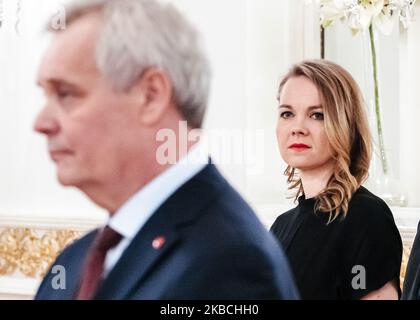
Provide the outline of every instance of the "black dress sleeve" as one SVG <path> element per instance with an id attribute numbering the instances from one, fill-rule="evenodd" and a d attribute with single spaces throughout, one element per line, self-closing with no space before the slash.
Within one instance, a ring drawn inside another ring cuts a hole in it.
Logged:
<path id="1" fill-rule="evenodd" d="M 294 235 L 300 226 L 302 220 L 300 216 L 296 214 L 296 209 L 292 209 L 283 214 L 278 217 L 271 227 L 270 231 L 285 250 L 289 245 L 292 240 Z"/>
<path id="2" fill-rule="evenodd" d="M 399 279 L 403 249 L 401 238 L 390 209 L 382 200 L 378 199 L 374 201 L 368 198 L 367 200 L 356 204 L 352 209 L 354 214 L 348 217 L 352 220 L 348 225 L 348 239 L 347 248 L 348 252 L 344 270 L 345 274 L 342 286 L 343 296 L 348 299 L 359 299 L 371 292 L 381 288 L 390 281 L 394 281 L 397 286 L 399 298 L 401 296 L 400 283 Z"/>

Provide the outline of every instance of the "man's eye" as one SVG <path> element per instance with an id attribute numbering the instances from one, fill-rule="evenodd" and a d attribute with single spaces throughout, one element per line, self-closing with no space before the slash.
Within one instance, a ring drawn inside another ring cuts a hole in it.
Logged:
<path id="1" fill-rule="evenodd" d="M 282 112 L 280 115 L 281 118 L 287 119 L 293 116 L 293 113 L 289 111 L 284 111 L 286 112 Z"/>
<path id="2" fill-rule="evenodd" d="M 57 92 L 57 96 L 59 99 L 63 99 L 69 97 L 73 95 L 72 92 L 64 90 L 60 91 Z"/>
<path id="3" fill-rule="evenodd" d="M 316 112 L 312 114 L 311 117 L 312 118 L 315 120 L 324 120 L 324 114 L 320 112 Z"/>

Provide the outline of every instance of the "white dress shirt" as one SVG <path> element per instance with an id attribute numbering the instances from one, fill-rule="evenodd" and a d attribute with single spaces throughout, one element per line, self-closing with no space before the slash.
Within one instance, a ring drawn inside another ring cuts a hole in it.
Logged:
<path id="1" fill-rule="evenodd" d="M 183 157 L 180 161 L 159 175 L 130 198 L 126 203 L 122 205 L 108 221 L 108 225 L 113 229 L 122 235 L 122 239 L 116 247 L 108 251 L 105 261 L 104 268 L 104 274 L 107 275 L 120 258 L 124 251 L 129 245 L 136 235 L 159 207 L 177 190 L 184 184 L 204 169 L 208 161 L 208 154 L 201 145 L 196 145 L 190 151 L 187 156 Z"/>

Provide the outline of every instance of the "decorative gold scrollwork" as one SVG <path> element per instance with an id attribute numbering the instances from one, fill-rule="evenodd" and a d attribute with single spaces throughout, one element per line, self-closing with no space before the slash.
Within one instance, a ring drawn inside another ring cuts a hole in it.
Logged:
<path id="1" fill-rule="evenodd" d="M 400 280 L 401 290 L 403 285 L 406 273 L 407 266 L 411 252 L 412 248 L 412 246 L 404 245 L 403 250 L 402 262 L 401 267 L 400 278 Z"/>
<path id="2" fill-rule="evenodd" d="M 59 253 L 69 244 L 81 236 L 81 233 L 71 230 L 46 231 L 44 232 L 28 228 L 9 228 L 0 230 L 0 275 L 11 275 L 18 271 L 28 277 L 35 277 L 42 276 L 47 272 L 49 267 L 54 261 Z"/>

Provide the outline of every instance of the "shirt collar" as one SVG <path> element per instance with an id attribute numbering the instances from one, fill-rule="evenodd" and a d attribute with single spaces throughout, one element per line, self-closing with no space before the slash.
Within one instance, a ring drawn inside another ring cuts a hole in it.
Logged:
<path id="1" fill-rule="evenodd" d="M 133 195 L 126 203 L 122 205 L 108 221 L 108 225 L 116 231 L 120 233 L 125 238 L 133 239 L 138 232 L 158 208 L 178 189 L 202 170 L 209 162 L 208 154 L 199 143 L 191 149 L 190 152 L 177 163 L 166 170 Z"/>

